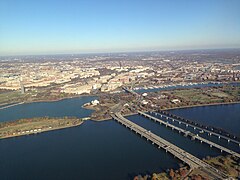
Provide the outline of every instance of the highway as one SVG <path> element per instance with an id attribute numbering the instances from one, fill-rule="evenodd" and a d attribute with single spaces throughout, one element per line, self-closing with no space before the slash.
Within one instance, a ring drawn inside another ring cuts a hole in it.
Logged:
<path id="1" fill-rule="evenodd" d="M 228 175 L 226 175 L 208 164 L 205 162 L 196 157 L 182 149 L 171 143 L 151 132 L 136 124 L 123 117 L 119 112 L 115 113 L 110 114 L 115 120 L 136 133 L 137 133 L 142 137 L 144 137 L 149 141 L 158 146 L 158 148 L 161 148 L 170 153 L 175 157 L 179 159 L 183 162 L 189 165 L 191 169 L 200 169 L 205 172 L 210 176 L 215 179 L 226 179 Z"/>

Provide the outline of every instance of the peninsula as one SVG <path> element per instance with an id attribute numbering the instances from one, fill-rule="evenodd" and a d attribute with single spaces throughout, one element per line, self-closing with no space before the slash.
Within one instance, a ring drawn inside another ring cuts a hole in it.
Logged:
<path id="1" fill-rule="evenodd" d="M 66 128 L 77 126 L 81 125 L 86 118 L 81 119 L 73 117 L 56 118 L 42 117 L 40 118 L 36 118 L 22 119 L 13 121 L 1 122 L 0 125 L 0 139 L 8 138 L 13 137 L 27 135 L 40 133 L 48 131 Z"/>

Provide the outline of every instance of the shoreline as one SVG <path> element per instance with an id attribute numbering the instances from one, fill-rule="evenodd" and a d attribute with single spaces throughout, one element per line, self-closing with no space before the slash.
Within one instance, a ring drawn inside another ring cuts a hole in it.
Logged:
<path id="1" fill-rule="evenodd" d="M 15 106 L 23 104 L 27 104 L 41 102 L 55 102 L 67 99 L 83 97 L 88 96 L 94 96 L 98 97 L 100 95 L 98 94 L 82 94 L 78 95 L 74 95 L 69 97 L 65 97 L 52 100 L 39 100 L 23 102 L 15 102 L 14 104 L 12 103 L 6 103 L 0 104 L 0 110 L 9 108 Z M 221 84 L 228 84 L 235 83 L 239 84 L 240 82 L 240 81 L 232 81 L 228 82 L 221 82 Z M 206 84 L 210 83 L 214 83 L 210 81 L 211 82 L 206 83 Z M 151 88 L 148 88 L 144 90 L 148 90 Z M 182 107 L 175 107 L 178 108 L 184 108 Z M 205 106 L 205 104 L 202 104 L 202 106 Z M 186 108 L 189 107 L 191 106 L 186 106 Z M 192 105 L 195 106 L 199 106 L 197 105 Z M 156 88 L 154 89 L 158 89 L 160 88 Z M 165 109 L 163 110 L 167 110 L 169 109 Z M 202 84 L 197 84 L 200 85 Z M 178 89 L 180 88 L 175 88 Z M 170 108 L 173 109 L 175 108 Z M 185 87 L 184 85 L 183 87 Z M 206 105 L 208 105 L 207 103 Z"/>
<path id="2" fill-rule="evenodd" d="M 236 101 L 238 102 L 232 102 L 220 103 L 204 104 L 195 105 L 189 106 L 176 107 L 172 108 L 165 108 L 160 110 L 165 110 L 167 111 L 169 110 L 184 109 L 198 107 L 206 107 L 211 106 L 226 105 L 236 104 L 240 104 L 240 101 Z M 109 117 L 110 118 L 98 119 L 90 119 L 90 120 L 98 122 L 109 120 L 113 119 Z M 136 115 L 139 113 L 132 113 L 134 112 L 131 113 L 123 114 L 123 116 L 129 116 Z M 94 110 L 94 108 L 90 108 L 82 107 L 84 108 Z M 148 111 L 143 111 L 146 112 Z M 155 109 L 154 111 L 156 111 Z"/>
<path id="3" fill-rule="evenodd" d="M 0 106 L 4 106 L 2 107 L 0 107 L 0 110 L 5 109 L 19 105 L 24 104 L 38 103 L 43 102 L 47 102 L 45 103 L 52 102 L 56 102 L 68 99 L 76 98 L 85 97 L 91 97 L 96 96 L 96 97 L 99 95 L 94 95 L 91 94 L 87 95 L 82 95 L 69 97 L 61 98 L 54 100 L 40 100 L 32 101 L 22 102 L 18 102 L 13 104 L 11 103 L 0 105 Z"/>
<path id="4" fill-rule="evenodd" d="M 81 122 L 75 125 L 66 126 L 54 128 L 48 129 L 44 129 L 39 132 L 31 132 L 24 134 L 19 134 L 11 135 L 3 137 L 0 137 L 0 140 L 4 139 L 8 139 L 11 138 L 24 136 L 35 135 L 46 132 L 59 130 L 64 129 L 75 127 L 82 125 L 84 122 L 85 121 L 81 121 Z"/>

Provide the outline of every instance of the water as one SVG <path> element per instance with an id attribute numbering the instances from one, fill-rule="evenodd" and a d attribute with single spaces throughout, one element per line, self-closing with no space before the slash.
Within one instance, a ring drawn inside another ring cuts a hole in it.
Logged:
<path id="1" fill-rule="evenodd" d="M 87 179 L 92 180 L 99 179 L 110 180 L 114 179 L 116 180 L 131 179 L 139 173 L 147 173 L 160 172 L 168 168 L 178 168 L 178 161 L 168 154 L 157 148 L 119 124 L 114 121 L 96 122 L 88 121 L 78 127 L 43 133 L 38 135 L 21 137 L 9 139 L 0 140 L 0 168 L 1 180 L 10 179 L 43 179 L 47 180 L 54 179 Z"/>
<path id="2" fill-rule="evenodd" d="M 92 112 L 92 110 L 87 110 L 89 109 L 82 108 L 82 105 L 93 100 L 97 98 L 98 97 L 90 96 L 81 96 L 83 97 L 66 99 L 60 101 L 50 102 L 39 102 L 23 104 L 4 109 L 0 110 L 0 121 L 4 121 L 15 120 L 23 118 L 44 117 L 44 116 L 55 117 L 73 116 L 81 118 L 81 117 L 85 117 L 89 116 Z"/>
<path id="3" fill-rule="evenodd" d="M 236 86 L 240 86 L 240 83 L 236 82 L 232 82 L 234 83 L 222 83 L 218 84 L 214 83 L 200 84 L 194 84 L 190 85 L 190 84 L 184 86 L 182 85 L 171 86 L 159 88 L 147 89 L 142 89 L 134 90 L 139 93 L 156 92 L 166 90 L 183 89 L 197 88 L 208 87 L 220 87 L 226 85 Z"/>
<path id="4" fill-rule="evenodd" d="M 179 161 L 163 150 L 160 150 L 144 139 L 112 120 L 102 122 L 86 121 L 81 126 L 60 130 L 43 133 L 36 135 L 24 136 L 15 138 L 0 140 L 0 169 L 1 179 L 76 179 L 114 179 L 118 180 L 127 179 L 133 179 L 134 176 L 140 173 L 145 174 L 147 173 L 160 172 L 169 168 L 178 168 Z M 97 98 L 95 97 L 82 97 L 53 102 L 25 104 L 16 106 L 6 109 L 0 110 L 1 121 L 9 121 L 21 118 L 25 118 L 45 116 L 57 117 L 64 116 L 71 116 L 84 117 L 89 116 L 92 111 L 81 108 L 83 104 Z M 172 110 L 173 113 L 204 123 L 215 123 L 204 118 L 221 113 L 217 118 L 217 122 L 219 126 L 224 127 L 228 124 L 234 123 L 235 125 L 229 125 L 228 128 L 231 132 L 238 132 L 239 128 L 239 108 L 240 104 L 232 105 L 190 108 L 186 109 Z M 208 145 L 193 141 L 151 121 L 138 115 L 134 115 L 127 118 L 139 124 L 200 158 L 208 156 L 215 156 L 220 155 L 219 150 L 213 148 L 211 149 Z M 226 120 L 226 116 L 231 114 L 231 118 Z"/>

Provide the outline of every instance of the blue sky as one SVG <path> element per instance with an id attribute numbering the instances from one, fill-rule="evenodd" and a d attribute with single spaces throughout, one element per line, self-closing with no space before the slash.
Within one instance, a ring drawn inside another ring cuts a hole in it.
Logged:
<path id="1" fill-rule="evenodd" d="M 228 48 L 240 48 L 240 0 L 125 0 L 35 0 L 0 0 L 0 55 L 37 54 L 74 53 L 103 52 L 134 51 L 185 49 Z"/>

